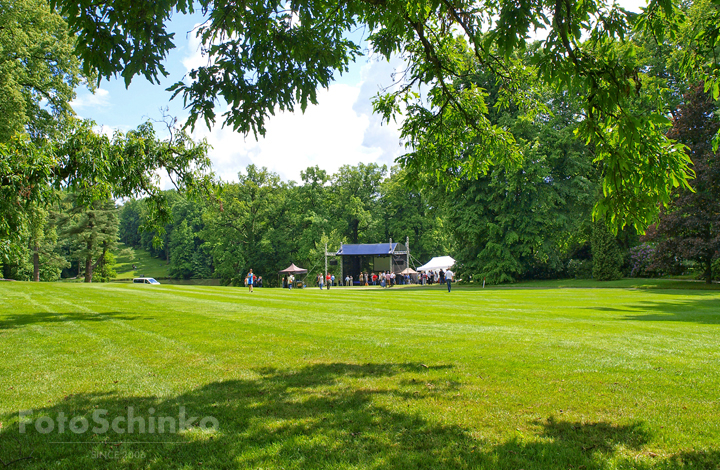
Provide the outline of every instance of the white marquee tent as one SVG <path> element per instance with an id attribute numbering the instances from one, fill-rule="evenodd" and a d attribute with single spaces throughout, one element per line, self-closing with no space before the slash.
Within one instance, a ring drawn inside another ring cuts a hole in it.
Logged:
<path id="1" fill-rule="evenodd" d="M 417 271 L 434 271 L 443 269 L 447 269 L 454 265 L 456 260 L 449 256 L 433 257 L 429 262 L 424 265 L 417 268 L 416 267 Z"/>

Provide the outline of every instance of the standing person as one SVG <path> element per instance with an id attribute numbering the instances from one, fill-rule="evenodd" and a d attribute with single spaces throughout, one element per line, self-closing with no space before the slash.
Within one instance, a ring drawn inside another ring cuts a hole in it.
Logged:
<path id="1" fill-rule="evenodd" d="M 346 288 L 348 285 L 349 287 L 350 279 L 349 275 L 346 275 L 345 278 L 345 284 Z"/>
<path id="2" fill-rule="evenodd" d="M 294 280 L 294 275 L 292 274 L 290 274 L 288 278 L 288 287 L 291 291 L 293 286 Z"/>
<path id="3" fill-rule="evenodd" d="M 385 288 L 386 284 L 386 277 L 384 272 L 381 272 L 379 278 L 380 276 L 380 283 L 382 288 Z"/>
<path id="4" fill-rule="evenodd" d="M 326 286 L 327 290 L 329 290 L 331 285 L 332 279 L 332 277 L 330 273 L 328 273 L 326 277 Z"/>
<path id="5" fill-rule="evenodd" d="M 445 272 L 444 274 L 447 285 L 448 291 L 449 293 L 451 290 L 451 284 L 453 280 L 454 276 L 454 273 L 448 268 Z"/>
<path id="6" fill-rule="evenodd" d="M 335 274 L 331 275 L 331 280 L 330 284 L 334 286 L 335 280 L 336 280 L 334 275 Z"/>
<path id="7" fill-rule="evenodd" d="M 316 283 L 320 289 L 321 291 L 323 287 L 323 278 L 322 274 L 318 274 L 316 278 Z"/>
<path id="8" fill-rule="evenodd" d="M 255 276 L 252 269 L 250 269 L 246 277 L 247 285 L 249 288 L 249 292 L 253 293 L 253 285 L 255 280 Z"/>
<path id="9" fill-rule="evenodd" d="M 263 288 L 263 283 L 262 276 L 258 276 L 257 283 L 257 287 Z"/>

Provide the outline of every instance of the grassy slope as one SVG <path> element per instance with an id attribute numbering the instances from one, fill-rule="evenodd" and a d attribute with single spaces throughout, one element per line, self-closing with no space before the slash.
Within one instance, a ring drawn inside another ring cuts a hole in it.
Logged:
<path id="1" fill-rule="evenodd" d="M 163 260 L 153 257 L 145 250 L 140 248 L 136 248 L 131 251 L 135 254 L 132 258 L 128 256 L 118 256 L 114 268 L 118 275 L 116 280 L 131 279 L 135 277 L 147 277 L 164 278 L 168 277 L 168 270 L 167 263 Z M 119 242 L 118 251 L 128 247 L 124 244 Z M 132 269 L 133 263 L 136 267 L 135 271 Z"/>
<path id="2" fill-rule="evenodd" d="M 504 469 L 717 468 L 720 461 L 720 350 L 720 293 L 711 291 L 649 289 L 458 289 L 449 295 L 440 288 L 408 289 L 259 290 L 251 295 L 244 289 L 225 287 L 0 283 L 0 458 L 5 461 L 34 452 L 32 460 L 21 463 L 28 468 L 346 468 L 473 468 Z M 17 442 L 19 409 L 33 409 L 35 419 L 43 414 L 91 417 L 94 409 L 108 409 L 108 417 L 125 416 L 129 405 L 141 416 L 176 416 L 181 405 L 193 416 L 215 416 L 221 425 L 217 433 L 194 430 L 176 434 L 39 434 L 32 426 Z M 108 460 L 94 458 L 96 451 L 120 450 Z"/>

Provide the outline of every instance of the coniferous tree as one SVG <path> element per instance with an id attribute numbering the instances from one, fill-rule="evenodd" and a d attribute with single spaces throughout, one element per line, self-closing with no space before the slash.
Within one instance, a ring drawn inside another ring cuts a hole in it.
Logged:
<path id="1" fill-rule="evenodd" d="M 72 208 L 62 221 L 64 233 L 75 241 L 72 257 L 78 260 L 78 266 L 83 265 L 85 282 L 90 283 L 93 279 L 93 272 L 97 267 L 105 265 L 107 254 L 117 246 L 118 220 L 118 211 L 114 202 L 108 199 L 93 202 L 88 206 L 79 204 L 74 194 L 68 196 L 73 204 Z"/>
<path id="2" fill-rule="evenodd" d="M 595 222 L 593 226 L 592 237 L 591 241 L 593 266 L 592 271 L 594 280 L 604 281 L 613 280 L 621 278 L 622 255 L 615 237 L 608 229 L 604 222 L 600 220 Z"/>

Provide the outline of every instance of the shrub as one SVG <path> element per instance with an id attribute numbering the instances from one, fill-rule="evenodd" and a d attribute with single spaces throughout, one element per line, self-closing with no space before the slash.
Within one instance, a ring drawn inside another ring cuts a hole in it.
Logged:
<path id="1" fill-rule="evenodd" d="M 657 268 L 652 266 L 655 261 L 656 248 L 646 242 L 635 247 L 630 250 L 630 266 L 631 268 L 630 277 L 655 277 L 660 274 Z"/>
<path id="2" fill-rule="evenodd" d="M 592 262 L 589 260 L 572 259 L 568 261 L 567 270 L 569 276 L 576 279 L 588 279 L 592 278 Z"/>

